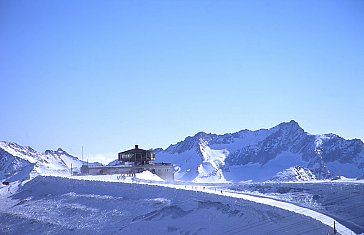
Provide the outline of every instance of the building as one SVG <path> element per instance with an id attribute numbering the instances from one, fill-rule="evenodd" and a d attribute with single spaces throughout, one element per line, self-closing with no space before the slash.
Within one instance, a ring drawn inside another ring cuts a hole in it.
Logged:
<path id="1" fill-rule="evenodd" d="M 140 149 L 136 144 L 135 148 L 122 152 L 118 153 L 118 164 L 111 166 L 95 166 L 83 165 L 81 168 L 81 175 L 101 175 L 114 174 L 133 175 L 147 170 L 157 175 L 161 178 L 167 181 L 174 181 L 174 166 L 170 163 L 154 163 L 155 158 L 155 154 L 153 151 Z"/>
<path id="2" fill-rule="evenodd" d="M 136 165 L 142 165 L 151 164 L 155 159 L 155 153 L 152 151 L 140 149 L 139 150 L 138 145 L 135 145 L 135 148 L 133 149 L 118 153 L 118 158 L 119 162 L 123 162 L 128 163 L 128 162 L 133 163 Z"/>

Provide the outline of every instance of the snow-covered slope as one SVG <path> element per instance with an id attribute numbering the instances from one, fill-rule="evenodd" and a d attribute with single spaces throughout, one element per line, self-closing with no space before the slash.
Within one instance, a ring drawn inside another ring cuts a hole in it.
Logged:
<path id="1" fill-rule="evenodd" d="M 22 146 L 12 143 L 1 141 L 0 144 L 0 180 L 14 181 L 19 180 L 25 180 L 40 175 L 67 175 L 71 173 L 71 165 L 75 171 L 84 163 L 77 158 L 69 154 L 60 148 L 57 151 L 47 150 L 43 153 L 38 152 L 31 148 Z"/>
<path id="2" fill-rule="evenodd" d="M 232 196 L 227 197 L 220 195 L 164 187 L 113 182 L 87 181 L 53 177 L 39 176 L 16 189 L 16 183 L 10 186 L 0 188 L 0 234 L 30 234 L 295 234 L 299 233 L 321 234 L 321 229 L 330 229 L 318 220 L 276 207 L 239 199 Z"/>
<path id="3" fill-rule="evenodd" d="M 200 146 L 200 151 L 202 155 L 202 163 L 198 166 L 197 173 L 198 171 L 198 176 L 193 180 L 196 182 L 224 182 L 226 181 L 222 173 L 221 167 L 225 164 L 224 163 L 225 159 L 228 154 L 228 151 L 224 150 L 213 150 L 209 147 L 207 142 L 205 141 L 201 141 Z"/>
<path id="4" fill-rule="evenodd" d="M 178 172 L 175 179 L 185 180 L 206 181 L 219 179 L 236 182 L 250 180 L 264 181 L 275 177 L 279 172 L 290 171 L 291 167 L 299 166 L 308 170 L 312 173 L 311 179 L 326 179 L 338 174 L 348 177 L 354 178 L 364 174 L 364 145 L 362 141 L 357 139 L 351 140 L 346 140 L 334 134 L 314 135 L 307 133 L 294 121 L 282 123 L 270 129 L 263 129 L 255 131 L 246 130 L 222 135 L 208 134 L 201 132 L 178 143 L 170 146 L 166 150 L 156 148 L 157 160 L 163 162 L 172 162 L 178 166 Z"/>
<path id="5" fill-rule="evenodd" d="M 17 180 L 28 179 L 31 172 L 34 166 L 34 163 L 30 163 L 30 162 L 19 157 L 14 156 L 9 153 L 0 147 L 0 180 L 8 178 L 12 178 L 9 180 Z"/>
<path id="6" fill-rule="evenodd" d="M 294 166 L 296 167 L 291 167 L 285 170 L 278 173 L 277 173 L 276 177 L 273 177 L 272 181 L 280 181 L 278 182 L 285 181 L 309 181 L 314 180 L 317 178 L 316 177 L 309 169 L 298 166 Z"/>

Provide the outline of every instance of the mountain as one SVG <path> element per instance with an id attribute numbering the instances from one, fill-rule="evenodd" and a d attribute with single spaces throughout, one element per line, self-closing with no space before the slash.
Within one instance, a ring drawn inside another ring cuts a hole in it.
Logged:
<path id="1" fill-rule="evenodd" d="M 17 144 L 3 141 L 0 141 L 0 180 L 14 181 L 19 180 L 24 180 L 32 178 L 38 175 L 66 175 L 71 173 L 71 164 L 74 169 L 81 167 L 85 163 L 76 158 L 60 148 L 55 151 L 51 150 L 47 150 L 43 153 L 38 152 L 28 146 L 24 147 Z"/>
<path id="2" fill-rule="evenodd" d="M 296 177 L 298 174 L 291 174 L 292 177 L 285 177 L 286 180 L 328 179 L 338 174 L 351 178 L 363 175 L 364 171 L 364 144 L 360 139 L 346 140 L 334 134 L 313 135 L 306 132 L 293 120 L 289 122 L 284 122 L 272 128 L 254 131 L 248 130 L 242 130 L 238 132 L 219 135 L 200 132 L 195 135 L 175 144 L 171 145 L 166 149 L 155 149 L 158 162 L 173 162 L 176 166 L 176 179 L 201 182 L 218 181 L 222 182 L 231 181 L 236 182 L 250 180 L 263 181 L 273 179 L 287 171 L 292 172 L 293 167 L 303 168 L 309 177 Z"/>
<path id="3" fill-rule="evenodd" d="M 347 140 L 334 134 L 313 135 L 306 132 L 294 121 L 282 123 L 272 128 L 253 131 L 249 130 L 242 130 L 238 132 L 219 135 L 200 132 L 193 136 L 189 136 L 182 141 L 172 145 L 165 149 L 155 149 L 157 162 L 173 162 L 176 167 L 175 179 L 179 180 L 199 182 L 238 182 L 251 180 L 256 181 L 276 180 L 281 181 L 306 181 L 316 179 L 327 179 L 337 176 L 343 176 L 349 178 L 361 178 L 364 174 L 364 144 L 360 139 Z M 32 178 L 38 175 L 66 175 L 71 173 L 71 164 L 75 170 L 85 163 L 60 148 L 56 151 L 47 150 L 43 153 L 36 151 L 30 147 L 21 146 L 14 143 L 0 141 L 0 180 L 14 181 Z"/>

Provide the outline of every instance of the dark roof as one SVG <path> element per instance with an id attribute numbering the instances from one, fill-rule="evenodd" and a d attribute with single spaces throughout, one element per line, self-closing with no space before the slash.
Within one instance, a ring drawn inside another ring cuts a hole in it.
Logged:
<path id="1" fill-rule="evenodd" d="M 142 153 L 151 152 L 153 151 L 141 149 L 137 146 L 139 145 L 135 145 L 135 147 L 136 148 L 132 149 L 126 151 L 120 152 L 121 154 L 126 153 Z"/>

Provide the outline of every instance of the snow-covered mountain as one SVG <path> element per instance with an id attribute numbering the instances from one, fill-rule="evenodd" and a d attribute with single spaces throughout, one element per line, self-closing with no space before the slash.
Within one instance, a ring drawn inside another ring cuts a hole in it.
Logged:
<path id="1" fill-rule="evenodd" d="M 259 181 L 273 180 L 284 181 L 302 181 L 316 179 L 327 179 L 339 175 L 351 178 L 364 176 L 364 144 L 360 139 L 346 140 L 334 134 L 313 135 L 306 132 L 294 121 L 282 123 L 272 128 L 254 131 L 246 130 L 222 135 L 210 134 L 200 132 L 195 135 L 168 147 L 167 149 L 155 149 L 157 156 L 157 162 L 173 162 L 176 167 L 175 179 L 198 182 L 237 182 L 250 180 Z M 77 169 L 84 163 L 61 149 L 55 151 L 47 150 L 43 153 L 38 152 L 31 148 L 7 142 L 0 142 L 0 180 L 5 180 L 11 181 L 28 179 L 38 175 L 59 175 L 70 174 L 70 167 Z"/>
<path id="2" fill-rule="evenodd" d="M 8 181 L 25 180 L 40 175 L 66 175 L 71 173 L 71 164 L 74 169 L 80 168 L 84 162 L 73 156 L 72 156 L 60 148 L 55 151 L 51 150 L 47 150 L 43 153 L 38 152 L 30 147 L 21 146 L 15 143 L 0 141 L 0 181 L 5 179 Z"/>
<path id="3" fill-rule="evenodd" d="M 346 140 L 334 134 L 314 135 L 305 132 L 294 120 L 282 123 L 270 129 L 263 129 L 255 131 L 246 130 L 222 135 L 210 134 L 200 132 L 195 135 L 168 147 L 167 149 L 156 149 L 158 162 L 173 162 L 177 167 L 176 179 L 200 181 L 232 181 L 236 182 L 250 180 L 267 180 L 284 175 L 285 180 L 289 180 L 288 175 L 292 175 L 291 180 L 326 179 L 338 174 L 348 177 L 356 177 L 364 174 L 364 144 L 360 139 Z M 292 169 L 304 169 L 308 177 L 298 177 Z M 283 174 L 283 172 L 291 172 L 292 174 Z M 300 168 L 291 168 L 296 166 Z"/>

